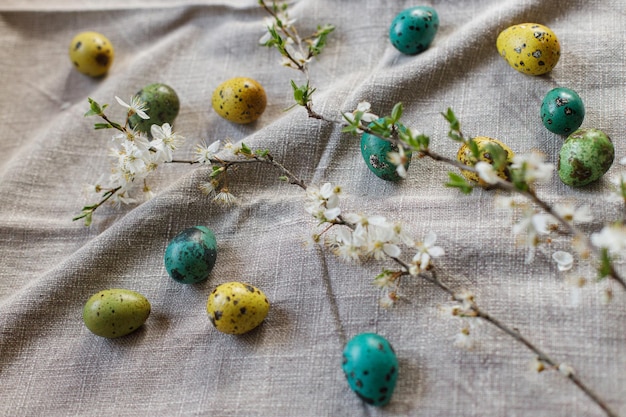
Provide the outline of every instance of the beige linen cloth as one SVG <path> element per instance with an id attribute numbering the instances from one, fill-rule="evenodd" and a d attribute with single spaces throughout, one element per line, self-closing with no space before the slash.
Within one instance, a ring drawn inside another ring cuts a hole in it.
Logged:
<path id="1" fill-rule="evenodd" d="M 114 95 L 126 100 L 144 85 L 162 81 L 177 90 L 182 106 L 174 128 L 188 139 L 176 157 L 191 159 L 196 142 L 230 139 L 270 150 L 276 159 L 309 184 L 333 183 L 343 186 L 342 209 L 401 221 L 418 241 L 432 230 L 447 254 L 436 261 L 448 286 L 473 291 L 480 306 L 526 336 L 560 362 L 566 363 L 620 415 L 626 415 L 626 295 L 615 285 L 613 303 L 603 304 L 603 283 L 576 289 L 567 280 L 594 274 L 578 261 L 569 275 L 558 272 L 550 254 L 568 247 L 568 237 L 556 234 L 526 265 L 526 250 L 516 242 L 509 213 L 493 207 L 494 193 L 478 190 L 468 197 L 442 185 L 447 181 L 447 166 L 426 159 L 413 161 L 407 179 L 395 185 L 376 178 L 362 162 L 358 139 L 343 133 L 338 126 L 309 119 L 302 109 L 282 111 L 293 103 L 289 79 L 303 84 L 301 73 L 280 66 L 278 52 L 258 46 L 266 16 L 255 0 L 139 1 L 92 1 L 2 0 L 0 9 L 0 415 L 10 416 L 576 416 L 602 416 L 602 411 L 554 369 L 538 374 L 529 369 L 534 355 L 489 324 L 476 327 L 473 351 L 453 346 L 463 323 L 441 313 L 449 297 L 426 282 L 404 280 L 401 301 L 391 310 L 379 307 L 380 292 L 371 281 L 390 262 L 344 263 L 326 249 L 309 241 L 316 225 L 305 211 L 303 190 L 279 181 L 277 170 L 250 165 L 239 168 L 229 184 L 240 203 L 231 209 L 218 206 L 198 190 L 209 170 L 178 164 L 163 166 L 149 179 L 157 195 L 147 203 L 98 209 L 91 228 L 71 220 L 86 202 L 81 188 L 109 170 L 110 131 L 93 131 L 93 119 L 84 119 L 88 98 L 115 104 Z M 539 149 L 554 164 L 563 138 L 546 131 L 539 118 L 539 103 L 548 90 L 563 85 L 579 92 L 588 110 L 583 126 L 601 128 L 614 139 L 617 160 L 624 156 L 626 10 L 622 0 L 444 0 L 423 2 L 437 9 L 442 25 L 430 49 L 417 56 L 402 56 L 388 42 L 388 27 L 395 14 L 418 3 L 402 0 L 295 0 L 289 7 L 303 35 L 312 32 L 319 23 L 336 25 L 325 52 L 310 66 L 315 110 L 334 119 L 367 100 L 377 114 L 388 114 L 396 101 L 405 103 L 405 123 L 431 136 L 433 150 L 454 158 L 458 146 L 446 137 L 448 126 L 439 113 L 453 107 L 466 134 L 490 136 L 506 142 L 517 154 Z M 367 407 L 348 387 L 340 366 L 344 342 L 360 332 L 377 332 L 393 343 L 400 361 L 399 381 L 391 403 L 383 408 Z M 508 25 L 526 22 L 544 23 L 555 31 L 562 44 L 562 58 L 551 74 L 534 78 L 514 71 L 496 54 L 496 35 Z M 111 341 L 91 334 L 82 323 L 81 310 L 90 295 L 106 288 L 127 288 L 144 294 L 152 304 L 152 314 L 139 332 Z M 210 291 L 220 283 L 237 280 L 263 288 L 273 307 L 261 328 L 241 336 L 222 335 L 210 324 L 204 307 Z M 162 254 L 172 236 L 192 225 L 206 225 L 216 232 L 219 249 L 217 264 L 206 283 L 182 286 L 167 276 Z M 256 78 L 266 88 L 269 106 L 257 123 L 241 126 L 224 121 L 210 108 L 211 94 L 218 84 L 234 75 Z M 624 168 L 615 163 L 605 179 L 579 190 L 563 185 L 556 175 L 537 191 L 547 201 L 589 205 L 596 220 L 584 228 L 590 234 L 623 213 L 621 205 L 606 201 L 611 178 Z M 102 32 L 115 44 L 116 57 L 108 76 L 94 80 L 73 70 L 67 51 L 72 36 L 86 30 Z M 119 120 L 124 109 L 112 104 L 110 114 Z"/>

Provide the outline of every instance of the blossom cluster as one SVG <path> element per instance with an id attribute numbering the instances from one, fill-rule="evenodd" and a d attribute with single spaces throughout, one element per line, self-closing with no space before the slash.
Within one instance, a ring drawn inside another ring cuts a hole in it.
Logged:
<path id="1" fill-rule="evenodd" d="M 415 241 L 401 223 L 388 221 L 385 217 L 376 215 L 368 216 L 351 212 L 343 213 L 339 204 L 340 187 L 325 182 L 321 187 L 311 186 L 307 187 L 307 202 L 305 210 L 322 224 L 341 225 L 346 227 L 337 228 L 332 236 L 326 241 L 340 259 L 353 262 L 369 259 L 382 260 L 387 258 L 399 260 L 402 253 L 402 248 L 406 248 L 413 255 L 411 261 L 407 263 L 408 269 L 406 273 L 415 276 L 431 268 L 433 259 L 444 255 L 444 249 L 435 245 L 437 238 L 436 233 L 428 232 L 422 241 Z M 398 279 L 401 274 L 393 271 L 385 271 L 375 278 L 374 284 L 387 291 L 380 303 L 386 306 L 394 302 L 397 297 Z"/>

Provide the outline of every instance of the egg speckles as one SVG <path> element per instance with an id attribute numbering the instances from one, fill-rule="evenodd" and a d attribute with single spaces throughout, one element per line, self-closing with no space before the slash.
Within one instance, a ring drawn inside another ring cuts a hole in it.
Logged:
<path id="1" fill-rule="evenodd" d="M 146 114 L 151 118 L 143 119 L 136 114 L 131 116 L 129 120 L 130 127 L 145 133 L 150 133 L 152 124 L 155 124 L 160 126 L 166 123 L 172 125 L 180 110 L 180 101 L 178 96 L 174 89 L 166 84 L 158 83 L 153 83 L 142 88 L 137 95 L 147 106 Z"/>
<path id="2" fill-rule="evenodd" d="M 151 306 L 148 300 L 142 295 L 134 291 L 123 289 L 109 289 L 97 293 L 90 297 L 83 309 L 83 320 L 87 328 L 96 335 L 108 338 L 117 338 L 128 334 L 138 329 L 147 319 L 151 310 Z"/>
<path id="3" fill-rule="evenodd" d="M 350 387 L 362 400 L 371 405 L 380 406 L 387 404 L 390 400 L 396 385 L 398 374 L 398 361 L 395 353 L 389 342 L 383 337 L 374 333 L 362 333 L 352 338 L 346 345 L 343 352 L 343 363 L 342 368 Z"/>
<path id="4" fill-rule="evenodd" d="M 558 87 L 549 91 L 543 99 L 540 111 L 542 122 L 547 129 L 554 133 L 563 135 L 573 132 L 581 126 L 585 115 L 585 110 L 583 102 L 579 95 L 573 90 L 562 87 Z"/>
<path id="5" fill-rule="evenodd" d="M 242 124 L 250 123 L 258 119 L 264 111 L 267 103 L 267 99 L 265 91 L 261 85 L 256 81 L 252 79 L 243 77 L 237 77 L 228 80 L 219 85 L 215 90 L 212 97 L 212 106 L 218 115 L 232 122 Z"/>
<path id="6" fill-rule="evenodd" d="M 428 48 L 435 36 L 439 26 L 439 20 L 437 12 L 433 8 L 426 6 L 418 6 L 401 11 L 390 24 L 389 37 L 392 44 L 396 49 L 405 54 L 410 55 L 418 54 Z"/>
<path id="7" fill-rule="evenodd" d="M 104 75 L 109 69 L 112 64 L 114 57 L 114 49 L 110 41 L 102 34 L 95 32 L 82 32 L 75 36 L 72 40 L 69 47 L 69 57 L 77 71 L 93 77 L 98 77 Z"/>
<path id="8" fill-rule="evenodd" d="M 248 284 L 237 282 L 229 282 L 219 286 L 213 290 L 208 299 L 207 304 L 207 312 L 211 322 L 220 332 L 231 334 L 243 334 L 259 326 L 268 314 L 270 305 L 264 293 L 260 290 Z"/>
<path id="9" fill-rule="evenodd" d="M 614 147 L 609 137 L 603 131 L 596 129 L 579 129 L 573 133 L 566 139 L 561 148 L 559 153 L 558 168 L 558 174 L 562 182 L 568 185 L 575 186 L 583 186 L 595 181 L 602 177 L 610 168 L 614 159 Z"/>
<path id="10" fill-rule="evenodd" d="M 509 27 L 501 32 L 497 38 L 496 44 L 498 52 L 507 62 L 510 66 L 520 72 L 531 75 L 541 75 L 550 72 L 556 65 L 560 57 L 560 45 L 556 36 L 553 31 L 544 25 L 533 23 L 524 23 Z"/>
<path id="11" fill-rule="evenodd" d="M 207 279 L 216 262 L 217 252 L 217 243 L 214 233 L 208 228 L 204 226 L 195 226 L 186 229 L 181 232 L 172 239 L 168 245 L 165 252 L 164 261 L 167 272 L 176 281 L 187 284 L 197 283 Z"/>
<path id="12" fill-rule="evenodd" d="M 489 151 L 489 146 L 497 146 L 506 152 L 506 164 L 497 170 L 497 175 L 503 179 L 508 180 L 507 167 L 512 161 L 514 154 L 512 150 L 504 143 L 496 139 L 481 136 L 473 138 L 479 150 L 479 157 L 477 160 L 468 145 L 464 143 L 459 149 L 457 153 L 457 160 L 465 165 L 473 167 L 480 160 L 492 164 L 494 163 L 492 156 Z M 461 171 L 462 175 L 469 180 L 478 183 L 483 186 L 488 185 L 481 179 L 480 179 L 477 173 L 468 171 Z"/>

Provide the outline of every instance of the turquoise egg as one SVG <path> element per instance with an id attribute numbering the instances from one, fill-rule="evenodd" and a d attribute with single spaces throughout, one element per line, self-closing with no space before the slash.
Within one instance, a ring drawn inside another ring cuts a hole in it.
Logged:
<path id="1" fill-rule="evenodd" d="M 563 135 L 573 132 L 581 126 L 585 115 L 585 110 L 582 99 L 575 91 L 568 88 L 561 87 L 553 89 L 547 93 L 542 102 L 541 109 L 541 118 L 544 125 L 548 130 L 554 133 Z"/>
<path id="2" fill-rule="evenodd" d="M 396 170 L 397 166 L 389 161 L 387 156 L 389 152 L 398 152 L 398 146 L 388 141 L 367 133 L 363 133 L 361 137 L 360 147 L 362 156 L 369 169 L 377 176 L 382 179 L 389 181 L 397 181 L 401 179 Z M 410 164 L 411 150 L 405 150 L 405 154 L 408 159 L 404 166 L 407 171 Z M 369 127 L 373 126 L 372 122 Z"/>
<path id="3" fill-rule="evenodd" d="M 564 142 L 559 152 L 558 169 L 558 174 L 562 182 L 568 185 L 575 186 L 583 186 L 595 181 L 602 177 L 610 168 L 614 159 L 614 147 L 609 137 L 603 131 L 596 129 L 579 129 L 570 135 Z"/>
<path id="4" fill-rule="evenodd" d="M 211 230 L 204 226 L 195 226 L 184 230 L 171 240 L 166 249 L 164 259 L 166 269 L 169 275 L 176 281 L 187 284 L 197 283 L 207 279 L 209 274 L 215 265 L 217 254 L 217 245 L 215 235 Z"/>
<path id="5" fill-rule="evenodd" d="M 382 336 L 372 333 L 361 333 L 350 340 L 346 345 L 343 352 L 343 363 L 342 367 L 350 387 L 360 398 L 370 405 L 383 406 L 389 402 L 394 391 L 398 375 L 398 361 L 395 353 L 389 342 Z"/>
<path id="6" fill-rule="evenodd" d="M 139 91 L 136 95 L 140 97 L 147 105 L 148 109 L 145 113 L 151 118 L 147 119 L 143 119 L 136 115 L 131 116 L 129 120 L 130 127 L 144 133 L 150 133 L 151 126 L 155 124 L 160 126 L 166 123 L 172 125 L 179 112 L 180 106 L 179 98 L 174 89 L 165 84 L 159 83 L 155 83 L 146 86 Z"/>
<path id="7" fill-rule="evenodd" d="M 390 41 L 394 47 L 404 54 L 411 55 L 415 55 L 427 49 L 432 42 L 435 36 L 439 26 L 439 20 L 437 12 L 433 8 L 426 6 L 417 6 L 402 11 L 395 17 L 391 24 L 389 32 Z"/>

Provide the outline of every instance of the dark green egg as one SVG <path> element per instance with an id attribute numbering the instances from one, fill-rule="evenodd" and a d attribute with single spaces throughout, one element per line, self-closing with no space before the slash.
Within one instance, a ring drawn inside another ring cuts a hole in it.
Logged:
<path id="1" fill-rule="evenodd" d="M 563 183 L 573 186 L 583 186 L 595 181 L 602 177 L 610 168 L 614 159 L 614 147 L 610 138 L 603 131 L 596 129 L 579 129 L 570 135 L 563 144 L 559 152 L 558 171 L 559 176 Z"/>
<path id="2" fill-rule="evenodd" d="M 374 333 L 361 333 L 352 338 L 346 345 L 343 352 L 343 363 L 342 368 L 350 387 L 362 400 L 371 405 L 382 406 L 389 402 L 395 388 L 398 376 L 398 361 L 395 353 L 389 342 L 383 337 Z"/>
<path id="3" fill-rule="evenodd" d="M 166 123 L 172 125 L 180 110 L 180 102 L 177 94 L 170 86 L 160 83 L 155 83 L 146 86 L 136 94 L 147 104 L 148 109 L 146 112 L 150 118 L 145 120 L 136 115 L 131 116 L 129 120 L 130 127 L 144 133 L 150 133 L 151 126 L 155 124 L 160 126 Z"/>
<path id="4" fill-rule="evenodd" d="M 554 133 L 563 135 L 568 134 L 573 132 L 581 126 L 585 115 L 585 110 L 583 102 L 579 95 L 575 91 L 568 88 L 560 87 L 553 89 L 547 93 L 542 102 L 541 109 L 541 116 L 542 122 L 547 129 Z"/>
<path id="5" fill-rule="evenodd" d="M 171 240 L 166 249 L 164 259 L 166 269 L 169 275 L 176 281 L 187 284 L 197 283 L 207 279 L 216 262 L 217 252 L 217 245 L 215 235 L 211 230 L 204 226 L 195 226 L 184 230 Z"/>
<path id="6" fill-rule="evenodd" d="M 402 178 L 396 171 L 397 166 L 389 161 L 387 156 L 389 152 L 398 152 L 398 146 L 388 141 L 367 133 L 363 133 L 361 137 L 360 147 L 362 156 L 369 169 L 377 176 L 382 179 L 389 181 L 397 181 Z M 404 150 L 408 159 L 404 166 L 407 171 L 410 164 L 411 150 Z M 375 126 L 372 122 L 369 127 Z"/>

